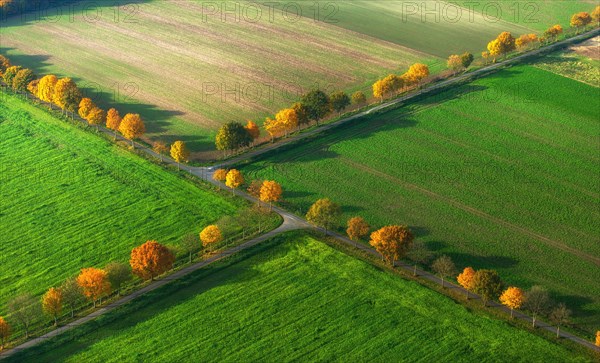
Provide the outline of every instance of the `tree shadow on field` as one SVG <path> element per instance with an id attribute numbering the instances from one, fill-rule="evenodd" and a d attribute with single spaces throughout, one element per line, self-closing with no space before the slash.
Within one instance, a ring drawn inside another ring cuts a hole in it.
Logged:
<path id="1" fill-rule="evenodd" d="M 45 74 L 45 70 L 52 64 L 48 61 L 51 57 L 47 55 L 36 55 L 14 54 L 7 56 L 7 54 L 12 51 L 18 51 L 17 49 L 8 47 L 2 47 L 0 42 L 0 54 L 8 57 L 12 64 L 20 66 L 31 69 L 35 73 L 38 78 Z"/>
<path id="2" fill-rule="evenodd" d="M 505 269 L 514 267 L 519 263 L 516 259 L 506 256 L 485 256 L 454 252 L 448 252 L 447 254 L 458 266 L 471 266 L 475 269 L 479 269 L 483 268 L 490 269 Z"/>
<path id="3" fill-rule="evenodd" d="M 593 314 L 598 314 L 598 312 L 590 309 L 586 307 L 586 306 L 595 302 L 587 297 L 576 295 L 567 295 L 552 293 L 552 299 L 557 303 L 564 303 L 568 308 L 574 312 L 575 317 L 580 317 L 584 316 L 587 317 Z"/>
<path id="4" fill-rule="evenodd" d="M 72 23 L 77 21 L 86 22 L 91 26 L 100 20 L 110 20 L 115 23 L 131 23 L 135 22 L 139 4 L 150 2 L 152 0 L 119 0 L 115 1 L 101 0 L 88 0 L 84 1 L 76 0 L 38 0 L 37 2 L 30 0 L 23 5 L 17 1 L 12 1 L 3 12 L 0 12 L 0 27 L 5 28 L 12 28 L 21 26 L 46 23 L 51 24 L 61 22 L 68 22 Z"/>

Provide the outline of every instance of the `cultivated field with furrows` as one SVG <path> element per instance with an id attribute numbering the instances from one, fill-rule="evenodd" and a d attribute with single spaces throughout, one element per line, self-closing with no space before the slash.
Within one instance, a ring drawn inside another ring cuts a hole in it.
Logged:
<path id="1" fill-rule="evenodd" d="M 365 89 L 382 74 L 402 69 L 419 59 L 426 60 L 432 58 L 424 53 L 307 18 L 291 22 L 277 15 L 272 23 L 267 15 L 254 22 L 228 20 L 222 23 L 220 15 L 207 16 L 202 22 L 202 2 L 177 0 L 140 2 L 130 18 L 115 22 L 108 7 L 97 9 L 103 13 L 97 21 L 91 22 L 78 13 L 72 21 L 65 15 L 55 22 L 46 19 L 23 22 L 20 18 L 8 20 L 1 31 L 2 49 L 14 62 L 31 68 L 40 73 L 55 73 L 73 77 L 93 95 L 103 94 L 101 104 L 125 103 L 128 110 L 141 113 L 147 124 L 149 139 L 161 138 L 168 142 L 183 138 L 196 152 L 214 150 L 213 138 L 215 130 L 225 122 L 253 118 L 259 122 L 279 108 L 296 100 L 300 93 L 318 86 L 332 91 L 338 89 Z"/>

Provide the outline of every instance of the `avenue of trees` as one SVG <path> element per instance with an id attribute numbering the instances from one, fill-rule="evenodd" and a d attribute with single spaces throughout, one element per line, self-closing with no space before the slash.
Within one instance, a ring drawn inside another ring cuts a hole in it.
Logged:
<path id="1" fill-rule="evenodd" d="M 11 64 L 10 60 L 0 54 L 0 75 L 4 83 L 15 92 L 24 94 L 26 98 L 30 94 L 40 100 L 47 103 L 52 110 L 55 105 L 65 115 L 75 119 L 75 113 L 89 125 L 95 127 L 97 132 L 102 124 L 114 132 L 116 141 L 117 131 L 126 139 L 131 141 L 132 148 L 135 140 L 143 136 L 146 130 L 145 125 L 140 115 L 128 113 L 121 117 L 118 111 L 112 108 L 107 111 L 97 106 L 91 98 L 84 97 L 81 91 L 73 80 L 67 77 L 60 79 L 51 74 L 38 78 L 32 70 Z"/>

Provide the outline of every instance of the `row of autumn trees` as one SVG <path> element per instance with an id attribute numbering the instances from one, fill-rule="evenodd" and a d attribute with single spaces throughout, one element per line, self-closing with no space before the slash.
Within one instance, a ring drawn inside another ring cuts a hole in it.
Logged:
<path id="1" fill-rule="evenodd" d="M 532 316 L 532 326 L 536 328 L 536 321 L 541 314 L 547 316 L 556 326 L 556 335 L 560 337 L 560 328 L 568 323 L 572 312 L 568 309 L 564 303 L 555 304 L 546 289 L 537 285 L 526 291 L 516 286 L 506 286 L 496 271 L 488 269 L 475 270 L 471 267 L 466 267 L 458 276 L 455 264 L 449 256 L 444 255 L 435 259 L 432 252 L 422 243 L 414 240 L 414 235 L 406 225 L 392 225 L 383 227 L 371 233 L 369 242 L 381 255 L 383 260 L 394 266 L 396 261 L 405 258 L 414 263 L 414 276 L 417 276 L 417 264 L 425 265 L 432 260 L 430 267 L 440 277 L 443 288 L 446 279 L 455 277 L 459 285 L 463 287 L 466 292 L 466 298 L 469 299 L 469 292 L 478 294 L 486 307 L 489 301 L 497 300 L 503 305 L 510 309 L 510 316 L 512 320 L 514 310 L 523 309 L 529 312 Z M 329 214 L 328 221 L 332 224 L 341 212 L 338 206 L 327 199 L 323 199 L 314 204 L 307 215 L 309 220 L 318 214 Z M 347 234 L 350 239 L 358 241 L 368 236 L 371 228 L 367 222 L 361 217 L 353 217 L 347 221 Z M 596 345 L 600 346 L 600 331 L 596 332 Z"/>
<path id="2" fill-rule="evenodd" d="M 299 101 L 276 113 L 274 117 L 267 117 L 263 126 L 270 138 L 271 142 L 277 137 L 285 136 L 303 126 L 314 122 L 318 125 L 320 120 L 335 112 L 339 114 L 352 104 L 358 107 L 365 105 L 367 101 L 365 94 L 359 91 L 350 96 L 341 90 L 328 95 L 323 91 L 316 89 L 302 96 Z M 491 59 L 495 62 L 498 57 L 502 57 L 515 50 L 524 51 L 545 43 L 557 40 L 563 30 L 560 25 L 554 25 L 544 32 L 544 36 L 539 38 L 536 34 L 525 34 L 515 39 L 511 33 L 507 32 L 502 33 L 488 44 L 487 50 L 481 54 L 485 64 Z M 430 75 L 429 67 L 421 63 L 415 63 L 406 72 L 400 75 L 392 74 L 376 81 L 372 86 L 373 97 L 382 101 L 386 98 L 417 87 Z M 216 135 L 215 142 L 217 150 L 228 152 L 237 150 L 254 145 L 261 135 L 261 128 L 253 121 L 249 119 L 245 125 L 238 122 L 231 122 L 222 126 Z M 463 55 L 452 54 L 447 61 L 447 67 L 455 74 L 460 71 L 467 69 L 474 62 L 474 56 L 466 51 Z M 571 26 L 578 31 L 593 21 L 598 24 L 600 13 L 600 5 L 591 14 L 584 12 L 574 14 L 571 20 Z"/>
<path id="3" fill-rule="evenodd" d="M 193 234 L 185 236 L 178 247 L 170 247 L 151 240 L 133 249 L 130 256 L 129 265 L 122 263 L 114 262 L 110 263 L 103 269 L 91 267 L 82 269 L 77 277 L 69 278 L 60 286 L 50 288 L 40 299 L 28 294 L 19 295 L 8 302 L 8 310 L 12 323 L 19 326 L 24 333 L 26 340 L 30 336 L 33 325 L 41 320 L 44 315 L 53 320 L 54 326 L 58 325 L 59 318 L 66 312 L 73 318 L 75 311 L 87 301 L 95 308 L 102 299 L 114 293 L 120 296 L 124 286 L 136 276 L 143 281 L 152 281 L 157 277 L 171 270 L 176 259 L 176 250 L 189 254 L 189 264 L 195 251 L 210 253 L 220 242 L 224 241 L 224 235 L 231 221 L 225 218 L 216 224 L 208 225 L 198 234 Z M 12 334 L 12 326 L 4 317 L 0 316 L 0 351 L 9 340 Z M 243 213 L 236 217 L 243 220 L 252 218 Z M 247 213 L 255 213 L 250 209 Z"/>
<path id="4" fill-rule="evenodd" d="M 114 107 L 106 111 L 95 104 L 92 99 L 83 96 L 82 92 L 73 80 L 67 77 L 60 79 L 51 74 L 38 78 L 32 70 L 16 65 L 12 65 L 9 59 L 0 54 L 0 75 L 4 83 L 14 91 L 26 95 L 30 94 L 42 101 L 47 102 L 51 108 L 55 105 L 66 115 L 70 112 L 72 119 L 76 113 L 89 124 L 97 128 L 102 125 L 115 132 L 121 133 L 125 139 L 130 140 L 133 146 L 133 140 L 143 136 L 145 132 L 145 125 L 139 114 L 128 113 L 121 117 L 120 113 Z"/>
<path id="5" fill-rule="evenodd" d="M 296 102 L 288 108 L 283 109 L 276 113 L 274 117 L 266 117 L 263 127 L 272 142 L 276 137 L 287 136 L 301 127 L 316 121 L 317 126 L 318 122 L 334 112 L 339 114 L 352 104 L 359 106 L 366 104 L 366 97 L 363 92 L 359 91 L 350 96 L 341 90 L 328 95 L 321 90 L 317 89 L 305 94 Z M 254 121 L 248 120 L 246 125 L 236 122 L 227 123 L 220 128 L 215 139 L 216 149 L 222 151 L 233 151 L 253 145 L 261 135 L 261 131 L 259 127 Z"/>
<path id="6" fill-rule="evenodd" d="M 489 42 L 487 46 L 487 51 L 482 52 L 482 57 L 487 64 L 490 57 L 494 63 L 498 57 L 502 57 L 515 50 L 521 51 L 525 51 L 544 44 L 558 40 L 559 37 L 564 31 L 561 25 L 557 24 L 549 28 L 544 32 L 542 37 L 539 37 L 535 34 L 525 34 L 516 39 L 510 32 L 503 32 L 495 39 Z M 577 34 L 584 28 L 593 22 L 595 26 L 600 26 L 600 6 L 597 6 L 591 14 L 586 12 L 580 12 L 572 15 L 570 22 L 570 26 L 574 29 Z M 448 67 L 452 69 L 450 59 L 448 61 Z"/>

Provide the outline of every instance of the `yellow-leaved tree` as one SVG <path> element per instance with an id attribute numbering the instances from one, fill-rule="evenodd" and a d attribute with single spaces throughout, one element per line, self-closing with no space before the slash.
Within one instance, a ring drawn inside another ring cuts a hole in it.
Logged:
<path id="1" fill-rule="evenodd" d="M 281 185 L 275 181 L 265 180 L 262 185 L 260 191 L 260 199 L 262 202 L 269 203 L 270 211 L 272 208 L 272 203 L 280 200 L 282 196 L 283 191 Z"/>
<path id="2" fill-rule="evenodd" d="M 50 108 L 52 108 L 53 96 L 55 87 L 59 79 L 54 75 L 46 75 L 39 80 L 38 87 L 37 97 L 41 100 L 50 103 Z"/>
<path id="3" fill-rule="evenodd" d="M 42 307 L 45 313 L 50 316 L 54 319 L 54 325 L 57 326 L 58 316 L 61 314 L 63 306 L 63 301 L 62 290 L 52 287 L 46 293 L 42 298 Z"/>
<path id="4" fill-rule="evenodd" d="M 525 300 L 525 294 L 520 288 L 511 286 L 506 289 L 501 295 L 499 299 L 502 304 L 509 308 L 511 312 L 510 315 L 511 319 L 513 316 L 513 310 L 518 309 L 522 306 Z"/>
<path id="5" fill-rule="evenodd" d="M 120 115 L 119 111 L 114 108 L 112 108 L 107 112 L 106 121 L 106 127 L 114 132 L 114 140 L 116 140 L 117 134 L 117 132 L 119 129 L 122 119 Z"/>
<path id="6" fill-rule="evenodd" d="M 420 63 L 414 63 L 409 69 L 407 73 L 409 77 L 412 81 L 414 83 L 421 84 L 422 80 L 428 77 L 430 73 L 428 66 L 424 64 Z"/>
<path id="7" fill-rule="evenodd" d="M 585 12 L 580 12 L 573 15 L 570 21 L 570 26 L 576 28 L 576 32 L 579 33 L 580 29 L 580 28 L 584 27 L 592 22 L 592 18 L 589 13 Z"/>
<path id="8" fill-rule="evenodd" d="M 100 131 L 99 130 L 99 125 L 105 122 L 106 118 L 106 112 L 102 109 L 98 107 L 93 107 L 89 112 L 86 117 L 88 124 L 96 127 L 96 132 Z"/>
<path id="9" fill-rule="evenodd" d="M 180 163 L 183 162 L 187 162 L 189 158 L 190 154 L 190 152 L 187 147 L 184 141 L 175 141 L 171 146 L 170 153 L 171 157 L 177 162 L 178 171 L 180 168 Z"/>
<path id="10" fill-rule="evenodd" d="M 97 107 L 94 103 L 90 98 L 82 98 L 79 104 L 78 111 L 79 116 L 83 119 L 86 120 L 91 110 Z"/>
<path id="11" fill-rule="evenodd" d="M 75 83 L 71 78 L 63 78 L 58 80 L 54 88 L 53 101 L 64 113 L 69 112 L 73 113 L 78 110 L 78 107 L 82 98 L 81 92 Z"/>
<path id="12" fill-rule="evenodd" d="M 466 296 L 468 300 L 469 298 L 469 292 L 473 290 L 474 286 L 473 281 L 474 281 L 475 271 L 472 267 L 466 267 L 457 277 L 457 281 L 466 291 Z"/>
<path id="13" fill-rule="evenodd" d="M 276 119 L 266 118 L 264 125 L 263 125 L 265 129 L 270 136 L 271 138 L 271 142 L 273 142 L 275 137 L 276 137 L 282 134 L 285 130 L 284 126 L 280 121 Z"/>
<path id="14" fill-rule="evenodd" d="M 286 137 L 287 137 L 289 132 L 292 131 L 298 127 L 298 118 L 296 112 L 292 107 L 288 109 L 284 109 L 278 112 L 275 117 L 277 123 L 281 125 Z"/>
<path id="15" fill-rule="evenodd" d="M 222 241 L 223 237 L 220 228 L 216 225 L 209 225 L 201 231 L 199 236 L 202 243 L 202 246 L 210 251 L 215 244 Z"/>
<path id="16" fill-rule="evenodd" d="M 134 139 L 138 138 L 144 135 L 145 131 L 145 126 L 139 114 L 135 114 L 127 113 L 123 118 L 119 127 L 119 130 L 126 139 L 131 141 L 132 148 L 135 148 Z"/>
<path id="17" fill-rule="evenodd" d="M 236 169 L 232 169 L 227 173 L 226 178 L 226 186 L 231 188 L 233 194 L 235 191 L 235 189 L 242 185 L 244 183 L 244 179 L 240 171 Z"/>

